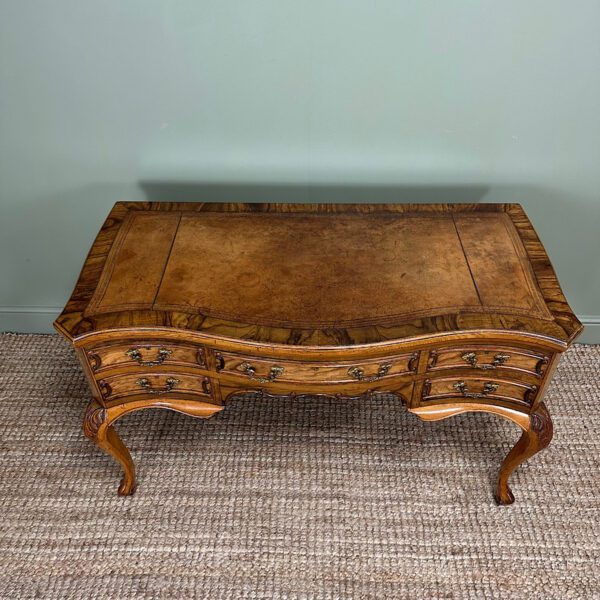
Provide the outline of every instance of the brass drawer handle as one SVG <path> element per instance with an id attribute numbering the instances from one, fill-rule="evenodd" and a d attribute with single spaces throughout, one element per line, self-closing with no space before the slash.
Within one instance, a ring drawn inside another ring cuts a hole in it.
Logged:
<path id="1" fill-rule="evenodd" d="M 365 377 L 364 371 L 361 367 L 355 366 L 348 368 L 348 374 L 355 379 L 362 382 L 373 382 L 379 380 L 387 374 L 391 368 L 391 363 L 384 363 L 379 366 L 378 372 L 374 375 L 369 377 Z"/>
<path id="2" fill-rule="evenodd" d="M 279 366 L 275 366 L 271 367 L 268 377 L 262 377 L 256 376 L 256 369 L 250 363 L 245 362 L 240 365 L 240 369 L 251 379 L 263 383 L 268 383 L 274 381 L 278 377 L 284 372 L 284 367 Z"/>
<path id="3" fill-rule="evenodd" d="M 475 352 L 469 352 L 462 355 L 461 358 L 466 362 L 473 368 L 484 370 L 492 370 L 497 368 L 503 365 L 510 359 L 510 355 L 500 353 L 495 355 L 493 361 L 489 364 L 478 364 L 478 358 Z"/>
<path id="4" fill-rule="evenodd" d="M 174 389 L 176 385 L 180 383 L 180 380 L 172 377 L 169 377 L 166 381 L 165 387 L 161 389 L 157 389 L 153 388 L 150 382 L 147 378 L 141 378 L 136 381 L 137 384 L 144 389 L 147 393 L 154 394 L 163 394 L 168 393 Z"/>
<path id="5" fill-rule="evenodd" d="M 142 359 L 142 355 L 139 348 L 132 348 L 124 353 L 132 359 L 132 360 L 137 361 L 139 365 L 149 367 L 156 366 L 162 364 L 172 353 L 172 351 L 166 348 L 160 348 L 157 353 L 157 359 L 150 361 L 145 361 Z"/>
<path id="6" fill-rule="evenodd" d="M 462 381 L 455 382 L 453 386 L 463 397 L 468 398 L 484 398 L 493 393 L 496 392 L 499 386 L 498 384 L 491 382 L 485 382 L 483 386 L 482 392 L 476 393 L 469 392 L 466 382 L 461 380 Z"/>

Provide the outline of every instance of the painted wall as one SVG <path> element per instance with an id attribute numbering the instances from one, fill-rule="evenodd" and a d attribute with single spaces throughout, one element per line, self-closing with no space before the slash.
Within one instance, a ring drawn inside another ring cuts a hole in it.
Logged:
<path id="1" fill-rule="evenodd" d="M 288 201 L 441 201 L 522 202 L 545 243 L 573 308 L 589 325 L 586 339 L 600 342 L 600 1 L 528 0 L 437 2 L 432 0 L 332 1 L 68 0 L 0 0 L 0 330 L 45 331 L 68 297 L 94 235 L 116 199 Z"/>

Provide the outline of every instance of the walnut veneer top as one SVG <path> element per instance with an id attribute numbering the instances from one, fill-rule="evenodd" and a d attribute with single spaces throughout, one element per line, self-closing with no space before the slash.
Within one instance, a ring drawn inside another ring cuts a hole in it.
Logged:
<path id="1" fill-rule="evenodd" d="M 441 334 L 465 330 L 498 330 L 537 334 L 565 347 L 582 329 L 567 303 L 542 245 L 522 208 L 517 204 L 445 205 L 302 205 L 179 203 L 116 203 L 91 250 L 70 301 L 55 326 L 74 341 L 94 332 L 119 328 L 162 327 L 196 331 L 209 336 L 275 344 L 319 346 L 350 346 Z"/>

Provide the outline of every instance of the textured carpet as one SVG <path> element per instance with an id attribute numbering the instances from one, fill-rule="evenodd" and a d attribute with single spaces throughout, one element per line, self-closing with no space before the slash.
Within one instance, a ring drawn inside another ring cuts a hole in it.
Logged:
<path id="1" fill-rule="evenodd" d="M 115 495 L 120 473 L 116 463 L 82 436 L 80 422 L 87 399 L 86 383 L 70 347 L 58 336 L 0 335 L 0 597 L 5 598 L 96 598 L 319 599 L 555 598 L 560 599 L 600 598 L 600 472 L 600 347 L 576 346 L 565 356 L 546 400 L 557 429 L 551 446 L 517 471 L 512 481 L 517 502 L 510 507 L 496 507 L 491 490 L 500 461 L 520 434 L 517 427 L 488 414 L 467 415 L 425 425 L 388 397 L 371 401 L 273 400 L 239 397 L 212 420 L 203 421 L 166 411 L 143 411 L 125 418 L 118 427 L 138 466 L 139 486 L 136 496 L 123 499 Z"/>

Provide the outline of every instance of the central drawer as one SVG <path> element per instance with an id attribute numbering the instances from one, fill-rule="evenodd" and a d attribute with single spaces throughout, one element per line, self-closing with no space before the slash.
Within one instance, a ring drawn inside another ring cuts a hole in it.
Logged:
<path id="1" fill-rule="evenodd" d="M 223 352 L 216 355 L 216 368 L 218 373 L 240 377 L 246 380 L 263 384 L 282 382 L 289 383 L 368 383 L 417 372 L 419 352 L 391 357 L 352 362 L 341 361 L 333 362 L 317 361 L 269 360 L 236 354 Z"/>

